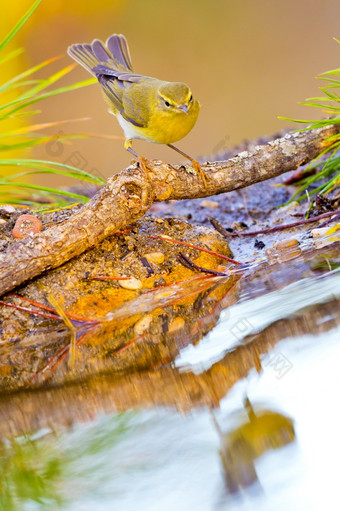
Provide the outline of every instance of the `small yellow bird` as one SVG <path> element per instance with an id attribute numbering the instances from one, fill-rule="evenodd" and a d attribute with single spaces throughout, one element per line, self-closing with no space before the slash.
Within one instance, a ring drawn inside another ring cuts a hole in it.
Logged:
<path id="1" fill-rule="evenodd" d="M 171 144 L 186 136 L 194 126 L 198 116 L 200 105 L 198 101 L 194 99 L 190 89 L 186 84 L 179 82 L 167 82 L 150 77 L 134 73 L 126 39 L 122 34 L 114 34 L 107 39 L 106 44 L 97 39 L 90 44 L 74 44 L 68 48 L 68 54 L 98 79 L 110 108 L 109 112 L 115 115 L 124 132 L 125 138 L 125 148 L 137 158 L 137 154 L 132 148 L 132 139 L 141 139 L 155 143 L 166 144 L 192 162 L 195 170 L 199 172 L 205 186 L 206 182 L 205 175 L 198 162 Z"/>

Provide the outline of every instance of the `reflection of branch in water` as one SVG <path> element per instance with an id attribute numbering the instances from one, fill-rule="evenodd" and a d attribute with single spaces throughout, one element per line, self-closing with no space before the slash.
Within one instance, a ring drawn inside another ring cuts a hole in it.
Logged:
<path id="1" fill-rule="evenodd" d="M 43 312 L 52 321 L 47 333 L 35 319 L 36 313 L 35 309 L 27 309 L 31 323 L 24 323 L 24 327 L 33 323 L 30 329 L 34 335 L 29 345 L 24 341 L 13 344 L 10 340 L 0 356 L 0 386 L 5 390 L 15 390 L 40 385 L 48 380 L 50 385 L 81 380 L 104 372 L 133 371 L 151 369 L 173 361 L 183 346 L 199 340 L 203 334 L 201 330 L 192 330 L 201 317 L 208 317 L 204 329 L 211 329 L 217 321 L 220 309 L 215 307 L 223 297 L 232 290 L 234 279 L 217 277 L 209 275 L 188 279 L 164 288 L 156 288 L 129 300 L 101 318 L 80 321 L 77 315 L 77 339 L 75 343 L 78 347 L 74 370 L 70 371 L 66 364 L 60 365 L 68 357 L 69 337 L 66 331 L 63 343 L 60 334 L 55 343 L 56 335 L 61 333 L 57 315 Z M 202 297 L 200 310 L 196 311 L 197 297 Z M 36 307 L 46 308 L 43 304 L 33 301 Z M 15 309 L 23 307 L 12 304 Z M 13 371 L 13 361 L 17 361 Z M 23 338 L 30 337 L 28 332 Z"/>
<path id="2" fill-rule="evenodd" d="M 50 426 L 56 428 L 61 425 L 68 426 L 76 421 L 92 420 L 100 411 L 111 412 L 123 411 L 133 408 L 161 406 L 176 407 L 181 413 L 201 406 L 216 407 L 237 381 L 245 377 L 256 366 L 259 354 L 268 353 L 280 340 L 292 337 L 299 337 L 310 331 L 316 334 L 328 331 L 340 324 L 340 300 L 338 299 L 326 304 L 319 304 L 304 311 L 305 315 L 278 321 L 268 327 L 247 344 L 238 347 L 206 371 L 200 374 L 179 371 L 171 367 L 164 367 L 155 371 L 147 371 L 126 375 L 108 374 L 93 378 L 81 383 L 46 390 L 38 389 L 33 392 L 22 392 L 11 395 L 2 395 L 0 402 L 0 431 L 5 436 L 27 432 Z M 326 317 L 333 318 L 328 321 L 320 321 Z"/>

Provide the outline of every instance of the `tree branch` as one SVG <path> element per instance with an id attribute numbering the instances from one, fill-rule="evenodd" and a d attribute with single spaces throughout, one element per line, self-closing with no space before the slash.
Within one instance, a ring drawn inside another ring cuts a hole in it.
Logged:
<path id="1" fill-rule="evenodd" d="M 174 166 L 158 161 L 149 162 L 150 168 L 147 176 L 138 164 L 131 165 L 120 173 L 109 178 L 106 185 L 78 212 L 60 224 L 54 225 L 34 236 L 30 236 L 11 245 L 7 250 L 0 254 L 0 295 L 5 293 L 47 270 L 57 267 L 88 249 L 143 216 L 154 202 L 170 199 L 188 199 L 205 197 L 230 191 L 272 178 L 294 169 L 310 161 L 326 148 L 328 137 L 340 132 L 340 124 L 299 133 L 290 133 L 281 138 L 262 146 L 257 146 L 252 153 L 244 152 L 226 161 L 202 164 L 207 177 L 207 187 L 204 186 L 200 177 L 189 173 L 191 166 Z"/>

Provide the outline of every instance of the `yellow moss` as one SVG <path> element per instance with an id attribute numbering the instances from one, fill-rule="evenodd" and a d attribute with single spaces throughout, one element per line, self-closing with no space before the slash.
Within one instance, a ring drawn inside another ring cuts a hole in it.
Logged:
<path id="1" fill-rule="evenodd" d="M 13 366 L 9 365 L 1 365 L 0 368 L 0 375 L 5 377 L 11 375 L 11 374 L 13 370 Z"/>
<path id="2" fill-rule="evenodd" d="M 88 318 L 103 318 L 106 314 L 115 310 L 128 301 L 132 300 L 138 296 L 138 291 L 126 289 L 122 287 L 117 287 L 115 282 L 111 288 L 104 284 L 102 286 L 96 282 L 95 293 L 87 294 L 87 286 L 82 290 L 78 290 L 80 297 L 67 311 Z M 151 290 L 158 285 L 156 282 L 162 277 L 166 285 L 164 291 L 168 289 L 170 293 L 172 289 L 166 286 L 176 282 L 187 281 L 200 276 L 200 273 L 185 267 L 175 259 L 177 251 L 171 253 L 173 263 L 170 274 L 166 271 L 147 277 L 141 279 L 139 274 L 133 276 L 141 280 L 143 290 Z M 207 248 L 217 253 L 226 254 L 231 255 L 227 243 L 217 237 L 210 235 L 203 235 L 194 240 L 190 239 L 190 243 L 195 244 L 203 248 Z M 178 306 L 190 306 L 197 297 L 199 290 L 210 287 L 210 282 L 202 280 L 194 283 L 183 289 L 183 300 L 179 299 Z M 209 269 L 216 269 L 221 261 L 218 257 L 204 252 L 200 252 L 196 250 L 197 258 L 190 257 L 193 262 L 197 265 Z M 135 315 L 131 321 L 128 319 L 120 320 L 116 327 L 120 330 L 135 324 L 137 320 Z M 191 253 L 195 249 L 183 247 L 183 253 Z M 216 292 L 214 296 L 219 300 L 220 292 Z M 92 273 L 96 274 L 97 270 L 93 269 Z M 169 258 L 169 251 L 167 253 Z"/>
<path id="3" fill-rule="evenodd" d="M 130 300 L 136 296 L 135 291 L 128 290 L 121 288 L 114 288 L 104 290 L 95 294 L 87 294 L 82 296 L 69 308 L 67 312 L 80 315 L 81 316 L 92 319 L 104 317 L 107 313 L 117 308 L 127 301 Z"/>
<path id="4" fill-rule="evenodd" d="M 172 333 L 177 332 L 177 331 L 182 329 L 185 325 L 185 320 L 181 317 L 177 316 L 179 317 L 174 318 L 174 320 L 169 324 L 168 333 Z"/>

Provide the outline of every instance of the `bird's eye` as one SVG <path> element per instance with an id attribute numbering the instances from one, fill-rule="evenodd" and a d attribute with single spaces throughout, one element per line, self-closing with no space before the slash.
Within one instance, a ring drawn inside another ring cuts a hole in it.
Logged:
<path id="1" fill-rule="evenodd" d="M 165 105 L 166 107 L 170 107 L 170 103 L 168 101 L 164 100 Z"/>
<path id="2" fill-rule="evenodd" d="M 189 99 L 189 102 L 192 102 L 193 100 L 193 96 L 191 95 Z"/>

